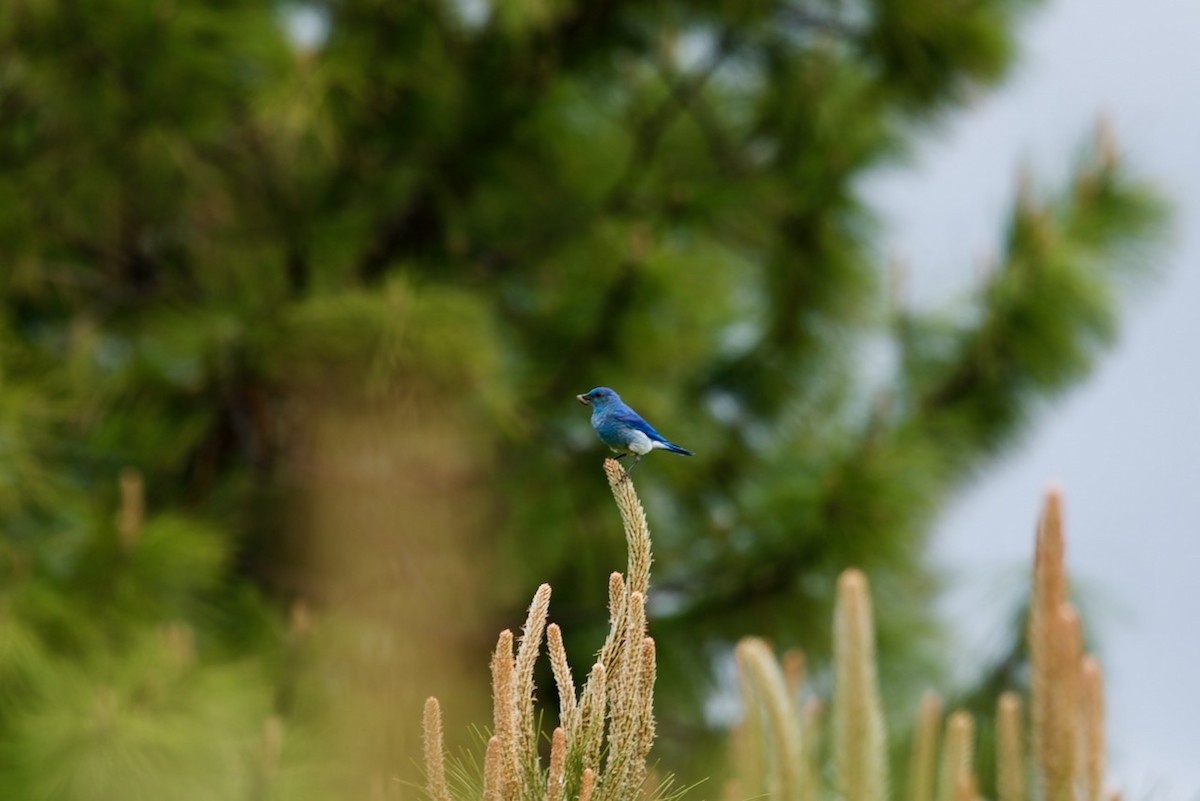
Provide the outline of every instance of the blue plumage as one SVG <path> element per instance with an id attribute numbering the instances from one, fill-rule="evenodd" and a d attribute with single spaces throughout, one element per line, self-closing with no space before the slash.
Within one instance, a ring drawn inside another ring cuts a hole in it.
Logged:
<path id="1" fill-rule="evenodd" d="M 683 455 L 693 455 L 691 451 L 670 442 L 661 435 L 636 412 L 621 400 L 617 393 L 607 387 L 598 387 L 576 397 L 579 402 L 592 407 L 591 423 L 602 441 L 618 454 L 617 460 L 631 454 L 635 458 L 625 474 L 630 473 L 642 457 L 654 449 L 663 449 Z"/>

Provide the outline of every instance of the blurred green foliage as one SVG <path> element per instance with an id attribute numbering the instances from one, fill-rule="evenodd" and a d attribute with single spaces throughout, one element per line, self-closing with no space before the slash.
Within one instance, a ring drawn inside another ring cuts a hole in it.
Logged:
<path id="1" fill-rule="evenodd" d="M 936 631 L 927 614 L 937 584 L 923 558 L 923 538 L 943 501 L 1025 428 L 1031 412 L 1084 375 L 1113 334 L 1123 277 L 1145 271 L 1163 214 L 1151 193 L 1128 178 L 1104 136 L 1083 157 L 1063 189 L 1019 192 L 997 260 L 972 297 L 944 313 L 913 312 L 886 301 L 886 271 L 859 179 L 904 155 L 906 144 L 1006 73 L 1026 0 L 811 2 L 482 2 L 349 0 L 299 3 L 12 0 L 0 6 L 0 786 L 11 799 L 295 797 L 325 760 L 318 711 L 339 689 L 297 654 L 282 611 L 295 599 L 324 600 L 296 539 L 306 485 L 296 481 L 314 397 L 346 410 L 364 398 L 413 410 L 391 434 L 402 444 L 461 419 L 454 451 L 475 477 L 426 497 L 480 532 L 481 550 L 460 557 L 491 590 L 471 599 L 481 638 L 449 647 L 421 628 L 419 648 L 480 667 L 495 629 L 512 624 L 531 587 L 550 580 L 572 654 L 598 646 L 606 579 L 623 550 L 597 469 L 602 454 L 572 396 L 600 383 L 613 386 L 696 459 L 657 458 L 639 472 L 659 559 L 652 629 L 659 640 L 663 759 L 712 771 L 702 712 L 714 662 L 738 635 L 803 636 L 809 655 L 827 655 L 834 576 L 851 564 L 869 573 L 877 599 L 884 683 L 907 708 L 917 667 L 937 663 Z M 130 543 L 115 528 L 117 472 L 129 465 L 145 475 L 147 520 Z M 295 734 L 274 758 L 263 725 L 275 715 Z M 416 523 L 392 519 L 392 539 L 420 543 Z M 419 484 L 433 442 L 405 476 Z M 312 41 L 288 34 L 308 20 Z M 866 351 L 888 354 L 864 370 Z"/>

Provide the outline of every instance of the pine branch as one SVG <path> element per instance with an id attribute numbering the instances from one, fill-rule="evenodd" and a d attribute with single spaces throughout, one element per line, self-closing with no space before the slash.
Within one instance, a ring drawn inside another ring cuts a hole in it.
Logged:
<path id="1" fill-rule="evenodd" d="M 969 467 L 1004 444 L 1021 429 L 1040 400 L 1057 395 L 1087 372 L 1101 349 L 1114 339 L 1118 311 L 1116 289 L 1122 272 L 1147 273 L 1146 252 L 1164 224 L 1161 204 L 1143 187 L 1124 177 L 1114 158 L 1102 150 L 1091 155 L 1077 171 L 1067 190 L 1055 201 L 1038 204 L 1027 189 L 1021 193 L 1012 213 L 1006 253 L 980 293 L 975 323 L 949 334 L 937 335 L 931 322 L 909 317 L 903 324 L 901 336 L 906 346 L 906 376 L 913 400 L 907 423 L 939 445 L 950 473 Z"/>

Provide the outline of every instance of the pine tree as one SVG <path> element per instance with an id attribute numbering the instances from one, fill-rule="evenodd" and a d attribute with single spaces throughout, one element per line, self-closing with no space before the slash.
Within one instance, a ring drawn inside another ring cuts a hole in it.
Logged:
<path id="1" fill-rule="evenodd" d="M 565 616 L 586 624 L 622 547 L 592 465 L 603 455 L 572 396 L 600 383 L 613 386 L 697 458 L 657 458 L 636 473 L 655 523 L 663 607 L 650 609 L 659 651 L 664 727 L 699 726 L 707 660 L 738 635 L 809 633 L 808 654 L 827 655 L 834 576 L 851 564 L 871 576 L 885 666 L 933 658 L 926 612 L 936 584 L 923 558 L 923 535 L 946 497 L 1024 431 L 1037 408 L 1085 375 L 1113 334 L 1125 279 L 1145 272 L 1163 215 L 1152 193 L 1128 176 L 1109 137 L 1100 135 L 1059 190 L 1022 185 L 997 262 L 969 300 L 943 316 L 888 306 L 888 271 L 859 179 L 902 158 L 908 143 L 1002 77 L 1013 62 L 1024 0 L 816 2 L 313 2 L 281 12 L 277 3 L 231 0 L 218 4 L 22 0 L 0 7 L 0 620 L 0 771 L 35 796 L 52 758 L 86 769 L 100 746 L 29 726 L 70 702 L 69 683 L 101 714 L 141 698 L 151 731 L 169 733 L 193 696 L 138 689 L 148 654 L 181 630 L 196 640 L 177 670 L 242 688 L 205 720 L 273 754 L 275 723 L 320 717 L 322 661 L 284 634 L 286 605 L 337 641 L 355 719 L 399 732 L 420 716 L 378 706 L 380 691 L 441 695 L 454 733 L 454 694 L 418 684 L 468 675 L 500 618 L 514 620 L 533 586 L 549 579 Z M 224 756 L 183 744 L 145 793 L 181 797 Z M 144 519 L 131 540 L 114 520 L 119 472 L 130 465 L 144 478 Z M 380 752 L 359 747 L 349 782 L 378 782 L 408 764 L 379 736 Z M 883 343 L 896 356 L 882 379 L 861 369 L 863 348 Z M 568 653 L 587 654 L 605 621 L 568 628 Z M 300 12 L 318 20 L 316 42 L 298 44 L 286 24 Z"/>

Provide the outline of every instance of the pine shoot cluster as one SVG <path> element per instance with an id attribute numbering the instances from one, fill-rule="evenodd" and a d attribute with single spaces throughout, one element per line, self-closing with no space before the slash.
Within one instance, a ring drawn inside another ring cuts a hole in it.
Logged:
<path id="1" fill-rule="evenodd" d="M 830 787 L 821 785 L 819 702 L 800 683 L 786 678 L 800 658 L 793 651 L 778 660 L 763 640 L 745 637 L 735 649 L 745 716 L 731 743 L 736 777 L 726 786 L 726 799 L 763 797 L 778 801 L 811 801 L 834 796 L 851 801 L 885 801 L 889 796 L 885 729 L 876 671 L 872 614 L 866 577 L 852 569 L 840 576 L 835 613 Z M 1101 668 L 1095 656 L 1083 654 L 1079 615 L 1067 599 L 1060 493 L 1049 491 L 1038 527 L 1028 638 L 1032 676 L 1027 737 L 1020 695 L 1009 690 L 999 696 L 995 723 L 996 797 L 1000 801 L 1101 801 L 1113 797 L 1104 790 L 1104 712 Z M 942 700 L 930 691 L 920 701 L 908 765 L 907 801 L 982 801 L 983 794 L 974 771 L 976 734 L 974 719 L 964 710 L 953 710 L 943 719 Z"/>
<path id="2" fill-rule="evenodd" d="M 655 737 L 653 691 L 656 674 L 655 643 L 648 635 L 645 608 L 649 584 L 651 553 L 649 532 L 642 505 L 619 463 L 609 458 L 604 467 L 624 525 L 629 554 L 626 574 L 614 572 L 609 579 L 610 630 L 584 685 L 577 691 L 558 625 L 547 622 L 552 587 L 543 583 L 534 595 L 519 639 L 510 630 L 501 631 L 491 663 L 494 726 L 485 753 L 481 794 L 468 789 L 464 794 L 490 801 L 622 801 L 641 797 L 647 790 L 647 759 Z M 549 764 L 544 767 L 538 751 L 539 733 L 534 676 L 544 637 L 559 698 L 559 723 L 550 736 Z M 440 710 L 437 700 L 431 697 L 426 704 L 424 723 L 427 792 L 434 801 L 452 801 L 452 790 L 447 782 Z"/>

